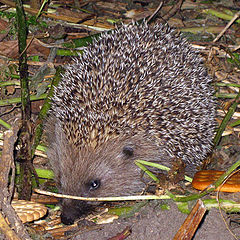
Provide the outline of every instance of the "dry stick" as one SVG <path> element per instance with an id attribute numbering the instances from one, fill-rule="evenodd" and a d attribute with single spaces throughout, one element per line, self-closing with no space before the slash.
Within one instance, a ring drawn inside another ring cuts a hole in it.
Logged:
<path id="1" fill-rule="evenodd" d="M 112 197 L 91 197 L 91 198 L 75 196 L 62 194 L 50 192 L 38 189 L 34 189 L 35 192 L 38 193 L 59 198 L 63 198 L 79 200 L 86 201 L 119 201 L 138 200 L 146 200 L 159 199 L 157 200 L 164 199 L 170 199 L 170 197 L 166 195 L 156 196 L 158 195 L 140 195 L 130 196 Z"/>
<path id="2" fill-rule="evenodd" d="M 173 240 L 191 240 L 201 221 L 205 214 L 207 209 L 206 208 L 203 203 L 202 200 L 199 199 L 193 208 L 191 212 L 185 220 L 184 222 L 174 237 Z"/>
<path id="3" fill-rule="evenodd" d="M 4 217 L 1 213 L 0 211 L 0 229 L 1 231 L 8 239 L 13 240 L 21 240 L 16 234 L 10 227 Z"/>
<path id="4" fill-rule="evenodd" d="M 154 16 L 158 14 L 158 13 L 162 7 L 163 3 L 163 1 L 161 1 L 159 5 L 152 15 L 148 18 L 146 22 L 149 23 Z"/>
<path id="5" fill-rule="evenodd" d="M 233 23 L 236 19 L 238 19 L 240 15 L 240 11 L 236 13 L 232 19 L 226 26 L 219 34 L 213 41 L 214 42 L 218 41 L 227 30 Z"/>
<path id="6" fill-rule="evenodd" d="M 27 44 L 27 45 L 24 50 L 20 53 L 19 57 L 21 57 L 27 50 L 31 44 L 34 39 L 34 35 L 33 35 L 30 40 Z"/>
<path id="7" fill-rule="evenodd" d="M 59 16 L 55 14 L 47 13 L 42 13 L 41 15 L 45 17 L 48 17 L 53 19 L 66 21 L 70 22 L 77 23 L 80 21 L 84 21 L 91 15 L 84 16 L 81 20 L 81 18 L 72 17 L 68 16 L 60 15 Z M 0 0 L 1 3 L 8 5 L 15 8 L 16 6 L 15 2 L 7 0 Z M 38 10 L 33 9 L 24 7 L 24 11 L 25 11 L 33 15 L 37 15 L 38 14 Z"/>
<path id="8" fill-rule="evenodd" d="M 2 212 L 7 218 L 10 224 L 12 229 L 14 229 L 14 233 L 10 232 L 5 228 L 4 234 L 5 233 L 9 239 L 18 239 L 20 238 L 11 238 L 17 234 L 22 240 L 29 240 L 31 239 L 25 229 L 21 221 L 10 204 L 10 199 L 11 201 L 15 174 L 14 158 L 13 157 L 14 145 L 16 141 L 20 125 L 20 121 L 15 123 L 13 129 L 5 131 L 4 136 L 4 141 L 2 153 L 2 157 L 0 163 L 0 193 L 1 191 L 0 198 L 0 208 Z M 2 221 L 5 219 L 1 218 L 1 227 L 6 227 L 6 224 Z M 12 175 L 11 178 L 11 182 L 8 186 L 9 176 L 10 171 Z"/>
<path id="9" fill-rule="evenodd" d="M 238 51 L 236 50 L 240 49 L 240 45 L 236 47 L 232 50 L 234 51 Z"/>
<path id="10" fill-rule="evenodd" d="M 176 14 L 176 12 L 180 10 L 183 2 L 185 0 L 178 0 L 178 3 L 174 5 L 171 9 L 166 15 L 161 18 L 166 21 L 170 18 Z"/>

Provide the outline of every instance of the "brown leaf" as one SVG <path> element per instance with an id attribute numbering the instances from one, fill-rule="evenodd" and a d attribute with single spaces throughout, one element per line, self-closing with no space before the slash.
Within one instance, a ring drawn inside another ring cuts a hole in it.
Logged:
<path id="1" fill-rule="evenodd" d="M 0 19 L 0 41 L 6 37 L 9 31 L 9 23 L 6 21 L 2 19 Z"/>
<path id="2" fill-rule="evenodd" d="M 0 49 L 1 55 L 11 58 L 18 58 L 19 54 L 18 53 L 18 44 L 17 40 L 12 40 L 14 41 L 10 41 L 0 42 Z M 36 55 L 41 56 L 47 57 L 49 53 L 50 50 L 42 45 L 40 41 L 37 39 L 33 39 L 33 40 L 27 50 L 27 55 L 30 56 Z M 28 38 L 27 43 L 29 43 L 30 39 L 29 40 Z"/>

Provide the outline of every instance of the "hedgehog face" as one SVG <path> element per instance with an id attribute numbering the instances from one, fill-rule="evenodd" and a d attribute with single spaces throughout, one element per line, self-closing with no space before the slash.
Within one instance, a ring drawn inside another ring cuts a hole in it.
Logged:
<path id="1" fill-rule="evenodd" d="M 89 197 L 126 196 L 141 193 L 145 186 L 141 177 L 140 170 L 133 161 L 138 159 L 159 162 L 159 148 L 143 134 L 130 137 L 121 137 L 109 140 L 95 149 L 84 147 L 77 149 L 69 144 L 65 144 L 61 141 L 57 143 L 51 143 L 62 147 L 60 148 L 50 148 L 48 154 L 51 158 L 51 162 L 55 161 L 59 164 L 53 164 L 55 174 L 59 189 L 61 193 L 78 196 Z M 61 217 L 64 224 L 71 224 L 76 219 L 88 212 L 90 210 L 99 203 L 79 201 L 67 199 L 62 199 L 62 213 Z M 56 136 L 55 140 L 62 140 L 65 138 Z M 165 161 L 169 163 L 169 158 Z"/>
<path id="2" fill-rule="evenodd" d="M 151 141 L 142 135 L 138 135 L 131 137 L 121 137 L 109 140 L 94 149 L 90 147 L 82 147 L 78 149 L 70 145 L 64 147 L 65 150 L 61 152 L 60 157 L 57 161 L 59 163 L 58 167 L 54 169 L 59 187 L 62 193 L 88 197 L 99 197 L 128 195 L 140 192 L 144 186 L 140 183 L 140 170 L 133 161 L 139 159 L 159 162 L 159 148 Z M 169 164 L 169 159 L 167 161 Z"/>

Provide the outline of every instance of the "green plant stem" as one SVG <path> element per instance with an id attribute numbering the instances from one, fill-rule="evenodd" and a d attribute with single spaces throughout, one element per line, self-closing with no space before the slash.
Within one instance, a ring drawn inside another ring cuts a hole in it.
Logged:
<path id="1" fill-rule="evenodd" d="M 28 73 L 27 56 L 26 50 L 27 42 L 27 27 L 25 15 L 23 7 L 21 0 L 16 0 L 16 13 L 18 36 L 19 58 L 19 68 L 21 88 L 21 99 L 22 121 L 22 125 L 20 130 L 19 139 L 20 145 L 21 147 L 18 153 L 18 159 L 20 162 L 20 169 L 19 192 L 19 199 L 30 200 L 31 196 L 31 171 L 30 167 L 31 161 L 31 126 L 30 122 L 31 116 L 30 95 L 29 92 Z"/>
<path id="2" fill-rule="evenodd" d="M 231 93 L 217 93 L 214 95 L 218 98 L 231 99 L 232 99 L 236 98 L 237 94 Z"/>
<path id="3" fill-rule="evenodd" d="M 11 128 L 11 125 L 1 119 L 0 120 L 0 124 L 6 128 L 9 129 Z"/>
<path id="4" fill-rule="evenodd" d="M 142 166 L 144 165 L 138 162 L 140 161 L 135 161 L 135 164 L 145 173 L 157 183 L 159 183 L 159 179 L 150 171 L 144 166 Z"/>
<path id="5" fill-rule="evenodd" d="M 45 5 L 48 3 L 48 0 L 44 0 L 36 16 L 36 19 L 38 19 L 38 18 L 41 14 Z"/>
<path id="6" fill-rule="evenodd" d="M 36 173 L 37 173 L 39 178 L 52 179 L 54 178 L 54 174 L 52 170 L 46 169 L 42 169 L 36 168 L 35 171 L 36 169 Z M 19 164 L 16 164 L 16 174 L 20 174 L 20 168 Z"/>
<path id="7" fill-rule="evenodd" d="M 179 30 L 184 33 L 185 32 L 194 33 L 192 34 L 206 33 L 206 32 L 208 33 L 217 34 L 221 32 L 224 28 L 223 26 L 205 26 L 203 27 L 188 27 L 180 28 Z"/>
<path id="8" fill-rule="evenodd" d="M 220 203 L 221 208 L 228 212 L 228 213 L 232 212 L 233 213 L 240 212 L 240 203 L 235 202 L 230 200 L 221 199 L 220 198 L 218 202 L 216 199 L 204 199 L 203 202 L 205 206 L 208 210 L 214 207 L 214 208 L 218 208 Z"/>
<path id="9" fill-rule="evenodd" d="M 229 121 L 233 115 L 236 110 L 238 103 L 239 105 L 240 93 L 240 89 L 239 92 L 236 97 L 234 103 L 229 107 L 228 111 L 220 125 L 216 134 L 213 143 L 214 141 L 214 146 L 217 146 L 219 144 L 222 134 L 224 131 Z"/>
<path id="10" fill-rule="evenodd" d="M 166 171 L 170 171 L 170 168 L 157 163 L 141 160 L 137 160 L 136 159 L 135 164 L 138 166 L 152 178 L 153 180 L 157 182 L 155 179 L 156 178 L 154 174 L 154 177 L 152 177 L 152 173 L 149 175 L 149 170 L 142 165 L 145 165 L 156 168 Z M 192 178 L 191 178 L 187 176 L 185 176 L 185 180 L 191 182 L 192 182 Z M 148 171 L 145 171 L 146 170 Z"/>
<path id="11" fill-rule="evenodd" d="M 240 204 L 237 202 L 236 202 L 229 200 L 222 199 L 218 199 L 218 201 L 215 199 L 202 199 L 204 206 L 209 210 L 213 208 L 219 208 L 219 204 L 220 206 L 220 208 L 229 213 L 239 213 L 240 211 Z M 181 211 L 183 213 L 188 214 L 190 213 L 189 204 L 186 202 L 176 202 L 177 205 L 180 212 Z"/>
<path id="12" fill-rule="evenodd" d="M 40 142 L 43 130 L 43 121 L 46 117 L 47 113 L 49 110 L 51 106 L 51 98 L 53 94 L 54 90 L 54 86 L 55 88 L 58 84 L 61 78 L 61 74 L 63 73 L 63 69 L 60 67 L 59 66 L 56 70 L 56 73 L 54 78 L 53 79 L 47 98 L 46 98 L 44 103 L 38 116 L 37 122 L 37 126 L 35 128 L 35 134 L 33 140 L 32 152 L 32 156 L 33 158 L 36 149 Z"/>
<path id="13" fill-rule="evenodd" d="M 3 106 L 11 105 L 12 104 L 16 104 L 21 102 L 21 98 L 11 98 L 13 99 L 0 100 L 0 107 Z M 39 96 L 35 95 L 30 96 L 30 101 L 32 101 L 44 99 L 47 97 L 47 94 L 43 94 Z"/>
<path id="14" fill-rule="evenodd" d="M 214 84 L 219 87 L 236 87 L 240 88 L 240 84 L 234 83 L 225 83 L 219 82 Z"/>
<path id="15" fill-rule="evenodd" d="M 219 18 L 230 21 L 231 20 L 232 20 L 234 14 L 232 15 L 227 14 L 213 9 L 207 9 L 203 10 L 204 13 L 209 14 L 210 14 Z M 240 20 L 236 20 L 237 23 L 240 23 Z"/>
<path id="16" fill-rule="evenodd" d="M 240 125 L 240 120 L 238 120 L 234 122 L 229 125 L 230 127 L 234 127 L 238 125 Z"/>
<path id="17" fill-rule="evenodd" d="M 10 80 L 12 81 L 0 82 L 0 87 L 11 86 L 13 85 L 20 86 L 20 82 L 17 80 Z"/>

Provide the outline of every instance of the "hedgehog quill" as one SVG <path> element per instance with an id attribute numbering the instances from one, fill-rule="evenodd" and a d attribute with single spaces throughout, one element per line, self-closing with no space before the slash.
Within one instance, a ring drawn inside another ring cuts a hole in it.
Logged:
<path id="1" fill-rule="evenodd" d="M 169 27 L 161 25 L 149 26 L 145 23 L 139 25 L 133 23 L 121 27 L 109 33 L 104 33 L 85 50 L 82 56 L 75 59 L 75 63 L 68 66 L 60 84 L 55 90 L 52 107 L 46 128 L 47 132 L 49 145 L 48 156 L 56 178 L 57 184 L 61 193 L 89 197 L 99 197 L 133 195 L 141 192 L 145 186 L 141 179 L 140 169 L 134 164 L 134 160 L 138 159 L 160 163 L 170 167 L 172 162 L 177 158 L 182 160 L 186 166 L 186 172 L 194 172 L 211 150 L 215 127 L 215 116 L 216 106 L 211 85 L 212 79 L 208 74 L 199 54 L 191 48 L 190 44 Z M 92 203 L 67 199 L 63 199 L 62 204 L 62 222 L 69 225 L 91 208 Z"/>

